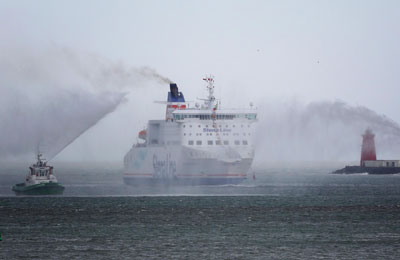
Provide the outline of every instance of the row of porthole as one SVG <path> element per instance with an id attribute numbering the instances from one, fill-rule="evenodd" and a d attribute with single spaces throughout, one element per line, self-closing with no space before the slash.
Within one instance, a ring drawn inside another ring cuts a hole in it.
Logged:
<path id="1" fill-rule="evenodd" d="M 203 125 L 198 125 L 199 128 L 204 127 L 208 128 L 209 126 L 208 125 L 202 126 Z M 225 125 L 226 128 L 229 128 L 229 125 Z M 220 128 L 222 128 L 222 125 L 217 126 Z M 184 123 L 183 127 L 185 128 L 186 126 Z M 242 129 L 244 126 L 245 125 L 241 125 Z M 189 127 L 192 127 L 192 125 L 189 125 Z M 235 127 L 235 125 L 232 125 L 232 127 Z M 250 125 L 247 126 L 250 128 Z"/>
<path id="2" fill-rule="evenodd" d="M 222 133 L 223 136 L 229 136 L 229 133 Z M 213 134 L 212 133 L 208 133 L 205 135 L 209 136 L 213 136 Z M 196 136 L 202 136 L 202 133 L 196 133 Z M 239 136 L 239 133 L 233 133 L 233 136 Z M 247 133 L 243 133 L 243 136 L 246 136 L 246 134 Z M 193 134 L 191 133 L 187 134 L 190 136 Z M 247 135 L 249 136 L 252 134 L 248 133 Z M 186 136 L 186 133 L 182 134 L 185 136 Z"/>
<path id="3" fill-rule="evenodd" d="M 222 142 L 225 145 L 229 145 L 229 141 L 227 140 L 225 140 L 221 142 L 221 140 L 216 140 L 215 143 L 215 145 L 222 145 Z M 243 140 L 241 143 L 239 140 L 235 140 L 234 143 L 236 145 L 240 145 L 240 144 L 244 145 L 248 145 L 248 141 L 247 140 Z M 214 141 L 212 140 L 208 140 L 207 143 L 209 145 L 213 145 L 214 143 Z M 189 140 L 188 143 L 188 145 L 194 145 L 194 141 L 193 140 Z M 196 145 L 202 145 L 202 141 L 201 140 L 197 140 L 196 143 Z"/>

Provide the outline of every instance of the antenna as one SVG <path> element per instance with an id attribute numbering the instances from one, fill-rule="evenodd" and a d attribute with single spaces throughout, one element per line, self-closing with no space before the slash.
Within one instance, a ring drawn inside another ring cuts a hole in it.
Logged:
<path id="1" fill-rule="evenodd" d="M 214 107 L 215 98 L 214 95 L 214 76 L 212 75 L 210 75 L 203 78 L 203 80 L 209 84 L 206 87 L 209 93 L 208 98 L 204 100 L 205 102 L 204 101 L 205 106 L 209 109 L 213 109 Z"/>
<path id="2" fill-rule="evenodd" d="M 213 98 L 215 99 L 214 95 L 213 97 L 214 89 L 214 77 L 213 75 L 209 75 L 202 79 L 208 83 L 207 87 L 206 87 L 209 92 L 209 96 L 208 97 L 209 99 Z"/>

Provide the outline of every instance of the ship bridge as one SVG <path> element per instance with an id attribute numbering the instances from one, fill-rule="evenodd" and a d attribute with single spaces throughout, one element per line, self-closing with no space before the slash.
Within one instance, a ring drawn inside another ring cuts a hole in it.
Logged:
<path id="1" fill-rule="evenodd" d="M 173 115 L 173 119 L 178 122 L 182 122 L 187 121 L 192 119 L 205 120 L 233 120 L 237 119 L 252 120 L 257 120 L 257 115 L 256 111 L 252 110 L 218 110 L 214 111 L 195 109 L 187 109 L 185 110 L 176 110 L 172 113 Z"/>
<path id="2" fill-rule="evenodd" d="M 168 94 L 168 99 L 166 109 L 166 121 L 182 122 L 194 119 L 203 120 L 214 120 L 212 121 L 221 120 L 251 120 L 256 121 L 257 117 L 256 109 L 252 109 L 254 104 L 250 103 L 250 109 L 220 109 L 221 104 L 216 99 L 213 94 L 214 92 L 214 78 L 211 76 L 202 79 L 207 82 L 208 97 L 204 99 L 199 99 L 205 102 L 201 105 L 196 103 L 194 107 L 189 108 L 189 103 L 186 103 L 182 92 L 179 92 L 177 85 L 174 83 L 170 83 L 170 91 Z"/>

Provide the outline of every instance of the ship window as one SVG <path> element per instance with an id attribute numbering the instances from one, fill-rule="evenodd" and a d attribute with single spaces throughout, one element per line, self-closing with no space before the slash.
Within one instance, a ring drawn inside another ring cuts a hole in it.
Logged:
<path id="1" fill-rule="evenodd" d="M 192 125 L 189 125 L 189 127 L 192 127 Z"/>
<path id="2" fill-rule="evenodd" d="M 223 141 L 224 145 L 229 145 L 229 141 L 227 140 L 225 140 Z"/>
<path id="3" fill-rule="evenodd" d="M 211 118 L 211 116 L 209 115 L 200 115 L 200 120 L 210 120 Z"/>
<path id="4" fill-rule="evenodd" d="M 201 126 L 202 125 L 198 125 L 199 129 Z"/>
<path id="5" fill-rule="evenodd" d="M 187 127 L 185 126 L 187 125 L 183 125 L 183 128 Z"/>
<path id="6" fill-rule="evenodd" d="M 389 162 L 386 162 L 386 166 L 389 167 Z"/>
<path id="7" fill-rule="evenodd" d="M 235 145 L 240 145 L 240 141 L 239 140 L 235 140 L 234 144 L 235 142 Z"/>
<path id="8" fill-rule="evenodd" d="M 201 140 L 197 140 L 196 143 L 196 145 L 202 145 L 202 141 Z"/>
<path id="9" fill-rule="evenodd" d="M 185 136 L 186 136 L 186 133 L 182 134 Z"/>
<path id="10" fill-rule="evenodd" d="M 392 162 L 392 167 L 395 167 L 395 162 Z"/>
<path id="11" fill-rule="evenodd" d="M 216 145 L 221 145 L 221 141 L 220 140 L 216 140 L 215 144 L 216 142 Z"/>
<path id="12" fill-rule="evenodd" d="M 188 140 L 188 145 L 193 145 L 194 143 L 194 141 L 190 140 L 189 142 Z"/>
<path id="13" fill-rule="evenodd" d="M 244 140 L 242 141 L 243 145 L 248 145 L 248 144 L 247 140 Z"/>
<path id="14" fill-rule="evenodd" d="M 190 136 L 193 134 L 189 133 L 189 137 Z"/>
<path id="15" fill-rule="evenodd" d="M 206 125 L 206 128 L 208 128 L 208 125 Z"/>
<path id="16" fill-rule="evenodd" d="M 213 145 L 213 141 L 212 140 L 208 140 L 208 145 Z"/>
<path id="17" fill-rule="evenodd" d="M 249 120 L 253 120 L 256 119 L 256 114 L 248 114 L 246 115 Z"/>
<path id="18" fill-rule="evenodd" d="M 151 142 L 151 144 L 158 144 L 158 140 L 156 139 L 152 139 Z"/>
<path id="19" fill-rule="evenodd" d="M 235 125 L 232 126 L 235 127 Z"/>

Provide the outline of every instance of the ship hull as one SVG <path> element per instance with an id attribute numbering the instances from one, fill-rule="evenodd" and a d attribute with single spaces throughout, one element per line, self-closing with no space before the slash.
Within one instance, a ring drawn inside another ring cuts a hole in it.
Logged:
<path id="1" fill-rule="evenodd" d="M 378 175 L 385 174 L 396 174 L 400 173 L 400 167 L 373 167 L 353 166 L 346 166 L 345 168 L 337 170 L 332 173 L 337 174 L 348 174 L 365 173 Z"/>
<path id="2" fill-rule="evenodd" d="M 141 186 L 142 185 L 218 185 L 238 184 L 247 179 L 247 173 L 251 167 L 252 157 L 228 160 L 227 158 L 215 158 L 215 153 L 222 153 L 222 151 L 213 151 L 213 154 L 209 151 L 190 149 L 183 147 L 176 146 L 177 147 L 145 148 L 132 148 L 125 158 L 124 167 L 125 172 L 123 179 L 125 184 Z"/>
<path id="3" fill-rule="evenodd" d="M 13 186 L 12 190 L 14 191 L 16 195 L 62 195 L 65 188 L 61 185 L 57 183 L 43 183 L 27 186 L 26 187 L 24 183 L 20 183 Z"/>
<path id="4" fill-rule="evenodd" d="M 152 178 L 147 178 L 133 177 L 126 174 L 123 179 L 126 185 L 139 186 L 188 186 L 211 185 L 235 185 L 239 184 L 244 181 L 247 177 L 235 178 L 224 177 L 218 178 L 209 178 L 205 177 L 201 178 L 178 178 L 170 179 Z"/>

